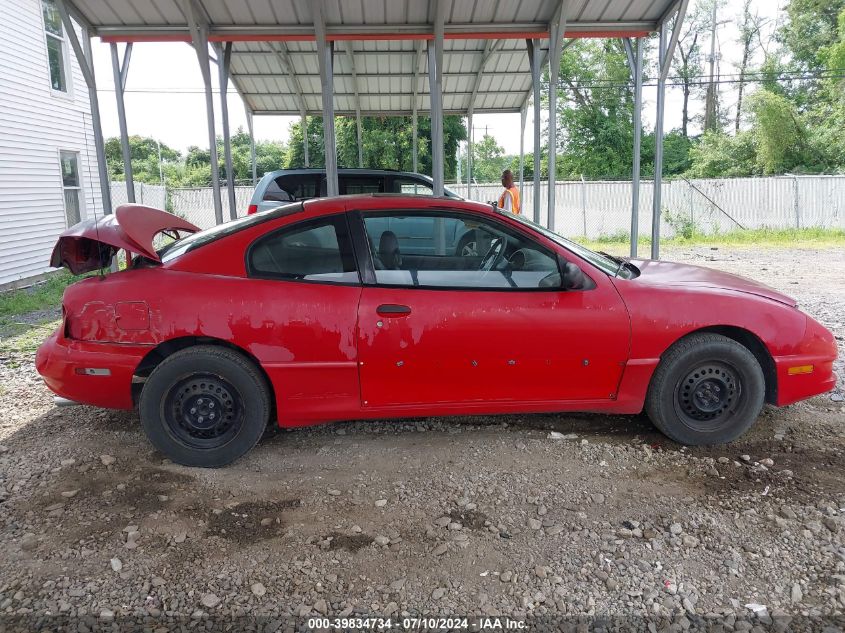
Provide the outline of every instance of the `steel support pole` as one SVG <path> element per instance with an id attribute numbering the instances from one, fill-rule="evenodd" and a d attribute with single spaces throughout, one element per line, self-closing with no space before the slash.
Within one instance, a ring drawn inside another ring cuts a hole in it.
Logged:
<path id="1" fill-rule="evenodd" d="M 227 96 L 232 43 L 227 41 L 225 44 L 216 46 L 218 53 L 218 68 L 220 92 L 221 114 L 223 136 L 224 158 L 226 173 L 227 192 L 230 220 L 237 219 L 237 210 L 234 186 L 235 182 L 233 168 Z"/>
<path id="2" fill-rule="evenodd" d="M 303 136 L 304 167 L 310 167 L 309 150 L 309 141 L 308 126 L 307 115 L 303 112 L 301 115 L 301 127 Z"/>
<path id="3" fill-rule="evenodd" d="M 413 86 L 412 102 L 411 106 L 412 116 L 412 162 L 413 172 L 418 173 L 418 102 L 419 74 L 423 51 L 421 44 L 417 43 L 416 47 Z"/>
<path id="4" fill-rule="evenodd" d="M 633 141 L 632 190 L 631 224 L 630 233 L 630 257 L 635 258 L 638 254 L 638 237 L 641 167 L 642 100 L 643 48 L 642 38 L 636 38 L 636 50 L 635 52 L 630 38 L 625 38 L 623 41 L 628 58 L 630 68 L 634 81 Z"/>
<path id="5" fill-rule="evenodd" d="M 314 24 L 316 35 L 316 43 L 322 86 L 322 99 L 325 160 L 327 191 L 327 196 L 335 196 L 339 194 L 333 96 L 333 43 L 327 41 L 326 33 L 324 0 L 316 0 L 313 4 L 314 10 Z"/>
<path id="6" fill-rule="evenodd" d="M 540 78 L 541 57 L 540 40 L 527 40 L 528 51 L 533 91 L 534 137 L 534 190 L 533 194 L 534 222 L 540 223 L 540 192 L 541 160 L 540 151 L 541 123 L 540 119 L 541 109 Z"/>
<path id="7" fill-rule="evenodd" d="M 519 179 L 520 201 L 524 200 L 524 138 L 527 119 L 527 103 L 520 111 L 521 122 L 520 125 L 520 139 L 519 162 Z"/>
<path id="8" fill-rule="evenodd" d="M 252 185 L 255 186 L 257 182 L 257 169 L 256 148 L 255 143 L 253 113 L 252 111 L 248 106 L 246 109 L 246 116 L 247 124 L 250 140 L 250 155 L 251 167 Z"/>
<path id="9" fill-rule="evenodd" d="M 436 46 L 429 42 L 428 47 L 429 75 L 431 104 L 430 105 L 431 128 L 432 177 L 434 184 L 434 195 L 442 196 L 444 192 L 444 169 L 442 105 L 441 85 L 437 78 L 437 63 Z"/>
<path id="10" fill-rule="evenodd" d="M 473 133 L 472 113 L 469 113 L 467 119 L 468 128 L 467 141 L 467 197 L 473 199 L 471 194 L 472 182 L 473 154 Z"/>
<path id="11" fill-rule="evenodd" d="M 549 62 L 549 112 L 548 165 L 548 229 L 554 232 L 556 215 L 556 163 L 557 141 L 557 118 L 556 114 L 557 91 L 566 22 L 566 11 L 568 4 L 568 0 L 561 0 L 550 27 Z"/>
<path id="12" fill-rule="evenodd" d="M 128 67 L 132 49 L 132 42 L 126 44 L 123 62 L 122 65 L 120 60 L 117 43 L 110 44 L 115 92 L 122 153 L 124 165 L 124 174 L 127 193 L 127 202 L 135 203 L 134 181 L 131 162 L 131 152 L 129 142 L 124 97 Z"/>
<path id="13" fill-rule="evenodd" d="M 415 104 L 412 116 L 412 171 L 418 174 L 418 118 L 417 109 Z"/>
<path id="14" fill-rule="evenodd" d="M 655 260 L 659 259 L 659 245 L 660 233 L 663 157 L 665 94 L 665 87 L 666 81 L 662 74 L 658 75 L 656 109 L 655 132 L 654 166 L 651 247 L 651 258 Z M 658 54 L 660 69 L 670 62 L 666 58 L 666 34 L 667 26 L 665 22 L 659 28 L 659 47 Z"/>
<path id="15" fill-rule="evenodd" d="M 61 17 L 66 36 L 70 43 L 86 83 L 88 89 L 95 148 L 98 165 L 98 174 L 104 214 L 110 214 L 112 210 L 111 193 L 99 107 L 91 46 L 87 28 L 82 27 L 82 42 L 78 37 L 64 0 L 56 0 L 56 6 Z"/>

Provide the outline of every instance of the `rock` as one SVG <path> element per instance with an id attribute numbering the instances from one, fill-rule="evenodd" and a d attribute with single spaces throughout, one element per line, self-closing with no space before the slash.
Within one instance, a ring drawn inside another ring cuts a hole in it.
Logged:
<path id="1" fill-rule="evenodd" d="M 341 491 L 337 489 L 329 488 L 327 492 L 331 496 L 337 496 L 341 495 Z"/>
<path id="2" fill-rule="evenodd" d="M 187 536 L 187 532 L 181 531 L 179 532 L 173 536 L 173 541 L 178 544 L 178 543 L 182 543 L 186 540 Z"/>
<path id="3" fill-rule="evenodd" d="M 30 533 L 26 533 L 21 539 L 20 546 L 23 551 L 31 551 L 35 549 L 38 545 L 38 539 L 34 534 Z"/>
<path id="4" fill-rule="evenodd" d="M 375 501 L 375 507 L 379 507 L 379 508 L 383 507 L 387 505 L 387 500 L 385 499 L 380 499 Z"/>
<path id="5" fill-rule="evenodd" d="M 266 588 L 262 583 L 258 582 L 252 584 L 250 588 L 253 594 L 258 597 L 263 597 L 267 592 Z"/>
<path id="6" fill-rule="evenodd" d="M 445 527 L 449 525 L 452 521 L 449 516 L 442 516 L 434 521 L 434 525 L 438 527 Z"/>
<path id="7" fill-rule="evenodd" d="M 563 525 L 556 524 L 546 528 L 545 531 L 547 535 L 556 535 L 560 533 L 565 529 Z"/>
<path id="8" fill-rule="evenodd" d="M 670 533 L 674 535 L 680 535 L 683 531 L 683 529 L 680 523 L 672 523 L 669 528 Z"/>
<path id="9" fill-rule="evenodd" d="M 555 440 L 573 440 L 578 438 L 577 434 L 573 433 L 565 434 L 555 431 L 551 431 L 548 436 L 548 439 Z"/>
<path id="10" fill-rule="evenodd" d="M 76 462 L 75 458 L 68 458 L 60 461 L 60 465 L 63 467 L 68 467 L 75 464 Z"/>
<path id="11" fill-rule="evenodd" d="M 66 498 L 72 498 L 76 496 L 79 492 L 79 489 L 73 489 L 75 490 L 70 490 L 61 492 L 61 495 Z"/>
<path id="12" fill-rule="evenodd" d="M 608 578 L 605 583 L 608 590 L 613 591 L 617 589 L 618 587 L 618 582 L 614 579 L 612 578 Z"/>
<path id="13" fill-rule="evenodd" d="M 116 458 L 112 456 L 107 454 L 100 455 L 100 459 L 103 465 L 108 467 L 108 466 L 112 465 L 116 462 Z"/>
<path id="14" fill-rule="evenodd" d="M 314 610 L 323 615 L 326 615 L 328 612 L 328 605 L 325 599 L 318 599 L 314 604 Z"/>
<path id="15" fill-rule="evenodd" d="M 505 571 L 500 574 L 500 581 L 504 583 L 507 583 L 511 581 L 513 575 L 511 571 Z"/>
<path id="16" fill-rule="evenodd" d="M 534 570 L 535 576 L 539 578 L 544 579 L 547 577 L 547 571 L 546 567 L 542 566 L 536 566 Z"/>
<path id="17" fill-rule="evenodd" d="M 375 537 L 374 542 L 376 544 L 380 546 L 385 546 L 389 544 L 390 542 L 390 538 L 382 535 L 381 535 Z"/>
<path id="18" fill-rule="evenodd" d="M 770 458 L 765 458 L 760 461 L 761 462 L 759 463 L 768 468 L 772 467 L 774 465 L 774 461 Z"/>
<path id="19" fill-rule="evenodd" d="M 730 460 L 728 457 L 722 456 L 717 459 L 718 463 L 723 464 L 727 464 L 731 461 Z"/>
<path id="20" fill-rule="evenodd" d="M 406 582 L 406 578 L 401 578 L 390 583 L 390 586 L 393 591 L 400 591 L 404 586 Z"/>
<path id="21" fill-rule="evenodd" d="M 436 556 L 439 556 L 445 554 L 448 549 L 448 545 L 445 543 L 443 543 L 432 550 L 432 554 Z"/>
<path id="22" fill-rule="evenodd" d="M 206 593 L 201 596 L 201 604 L 205 607 L 210 609 L 215 607 L 220 604 L 221 600 L 218 596 L 213 593 Z"/>
<path id="23" fill-rule="evenodd" d="M 260 524 L 261 526 L 265 527 L 269 526 L 273 523 L 273 519 L 268 517 L 266 517 L 261 519 Z"/>
<path id="24" fill-rule="evenodd" d="M 112 570 L 116 572 L 120 572 L 122 570 L 123 566 L 123 565 L 121 560 L 115 557 L 116 558 L 112 558 L 110 562 Z"/>
<path id="25" fill-rule="evenodd" d="M 845 397 L 840 393 L 836 392 L 831 394 L 830 399 L 831 401 L 836 402 L 841 402 L 845 401 Z"/>
<path id="26" fill-rule="evenodd" d="M 539 530 L 542 526 L 542 525 L 541 521 L 535 518 L 529 518 L 528 521 L 528 525 L 530 529 L 535 530 Z"/>
<path id="27" fill-rule="evenodd" d="M 114 612 L 110 609 L 106 608 L 102 608 L 99 613 L 99 619 L 106 621 L 113 621 L 115 616 Z"/>
<path id="28" fill-rule="evenodd" d="M 432 593 L 432 599 L 437 600 L 439 600 L 444 597 L 446 593 L 446 589 L 441 587 L 435 589 Z"/>
<path id="29" fill-rule="evenodd" d="M 803 593 L 799 584 L 798 583 L 794 583 L 791 588 L 791 603 L 798 603 L 802 602 L 803 598 Z"/>
<path id="30" fill-rule="evenodd" d="M 699 539 L 691 535 L 684 535 L 682 538 L 682 542 L 684 546 L 692 548 L 699 546 Z"/>
<path id="31" fill-rule="evenodd" d="M 749 462 L 752 460 L 751 459 L 750 455 L 746 454 L 744 454 L 740 456 L 740 460 L 744 462 Z"/>

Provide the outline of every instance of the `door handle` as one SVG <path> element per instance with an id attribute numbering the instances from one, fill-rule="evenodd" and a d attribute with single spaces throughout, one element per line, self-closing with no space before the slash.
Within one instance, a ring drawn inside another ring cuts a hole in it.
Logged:
<path id="1" fill-rule="evenodd" d="M 409 306 L 396 304 L 383 304 L 378 307 L 376 311 L 378 315 L 388 317 L 398 317 L 407 315 L 411 313 L 411 309 Z"/>

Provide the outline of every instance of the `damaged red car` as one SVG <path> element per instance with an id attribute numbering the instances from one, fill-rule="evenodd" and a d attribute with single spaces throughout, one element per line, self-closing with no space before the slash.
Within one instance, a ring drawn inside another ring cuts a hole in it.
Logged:
<path id="1" fill-rule="evenodd" d="M 78 273 L 105 268 L 120 249 L 130 254 L 126 270 L 89 277 L 67 288 L 63 300 L 63 323 L 37 351 L 37 368 L 51 390 L 65 399 L 100 407 L 137 410 L 152 445 L 181 464 L 212 467 L 227 464 L 252 449 L 271 422 L 289 428 L 339 420 L 449 415 L 581 411 L 634 414 L 644 411 L 664 434 L 683 444 L 726 443 L 746 432 L 766 402 L 780 407 L 832 389 L 836 348 L 833 334 L 797 308 L 795 300 L 754 281 L 704 268 L 661 261 L 620 259 L 588 250 L 524 219 L 478 203 L 424 196 L 377 195 L 330 198 L 294 203 L 202 231 L 173 215 L 141 206 L 126 206 L 98 222 L 82 222 L 59 238 L 51 263 Z M 156 249 L 161 233 L 171 240 Z"/>

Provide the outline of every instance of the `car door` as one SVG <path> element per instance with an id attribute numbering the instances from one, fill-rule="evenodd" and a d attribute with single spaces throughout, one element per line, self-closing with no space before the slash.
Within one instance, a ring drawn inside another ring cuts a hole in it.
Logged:
<path id="1" fill-rule="evenodd" d="M 426 226 L 432 243 L 442 243 L 437 253 L 399 249 L 393 256 L 383 253 L 383 264 L 365 275 L 358 316 L 358 357 L 363 407 L 401 407 L 410 405 L 460 403 L 600 401 L 614 398 L 628 352 L 630 331 L 626 309 L 610 281 L 597 275 L 586 290 L 560 290 L 559 253 L 548 243 L 486 215 L 457 212 L 397 211 L 393 212 L 362 212 L 351 225 L 353 231 L 364 231 L 359 243 L 379 244 L 383 217 L 388 217 L 391 230 L 406 222 Z M 488 258 L 462 256 L 443 247 L 442 226 L 451 221 L 467 225 L 485 237 Z M 491 253 L 498 243 L 502 254 Z"/>

